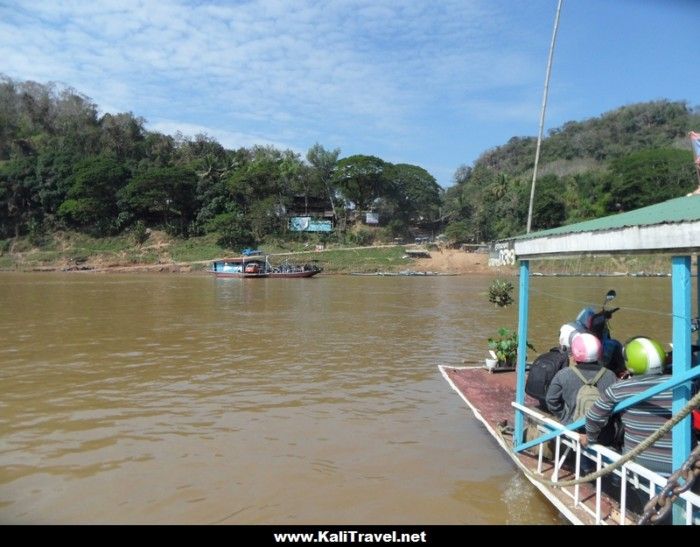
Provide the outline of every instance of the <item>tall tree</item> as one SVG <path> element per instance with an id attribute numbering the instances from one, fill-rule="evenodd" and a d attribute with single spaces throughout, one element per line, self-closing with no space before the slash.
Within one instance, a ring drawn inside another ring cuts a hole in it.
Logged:
<path id="1" fill-rule="evenodd" d="M 346 200 L 354 204 L 358 210 L 363 211 L 369 209 L 374 200 L 383 194 L 387 188 L 387 179 L 385 175 L 385 162 L 376 156 L 353 155 L 339 161 L 333 177 L 333 182 L 340 190 Z"/>
<path id="2" fill-rule="evenodd" d="M 73 175 L 71 185 L 67 195 L 68 199 L 61 204 L 57 213 L 70 225 L 83 229 L 97 236 L 109 235 L 116 227 L 116 219 L 119 211 L 117 203 L 117 194 L 126 183 L 130 173 L 113 157 L 98 156 L 84 160 L 77 165 Z"/>
<path id="3" fill-rule="evenodd" d="M 6 162 L 0 162 L 0 232 L 4 235 L 18 237 L 24 232 L 32 216 L 37 210 L 36 205 L 38 187 L 35 172 L 34 158 L 20 156 Z"/>
<path id="4" fill-rule="evenodd" d="M 337 219 L 337 212 L 335 204 L 337 191 L 333 184 L 333 176 L 337 166 L 340 149 L 326 150 L 321 144 L 317 143 L 307 151 L 306 159 L 312 167 L 309 175 L 313 183 L 322 185 L 325 189 L 332 208 L 334 218 Z"/>
<path id="5" fill-rule="evenodd" d="M 133 178 L 120 192 L 120 206 L 131 212 L 138 218 L 152 224 L 161 224 L 169 231 L 187 237 L 189 233 L 190 222 L 194 219 L 197 211 L 197 206 L 195 190 L 196 186 L 196 174 L 190 170 L 180 167 L 165 167 L 161 168 L 153 168 Z"/>
<path id="6" fill-rule="evenodd" d="M 144 155 L 143 143 L 144 141 L 144 125 L 145 121 L 143 118 L 134 116 L 131 112 L 126 113 L 112 114 L 107 113 L 100 119 L 101 133 L 101 147 L 104 153 L 112 153 L 118 160 L 123 161 L 129 159 L 137 161 Z"/>
<path id="7" fill-rule="evenodd" d="M 406 221 L 411 223 L 432 222 L 438 218 L 442 201 L 442 190 L 432 175 L 422 168 L 418 166 L 407 164 L 398 164 L 389 166 L 387 173 L 389 196 L 398 206 L 397 214 L 403 217 Z"/>

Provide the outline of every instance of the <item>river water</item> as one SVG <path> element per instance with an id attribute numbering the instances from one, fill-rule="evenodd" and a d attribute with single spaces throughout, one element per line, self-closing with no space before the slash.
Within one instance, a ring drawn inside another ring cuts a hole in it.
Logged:
<path id="1" fill-rule="evenodd" d="M 515 471 L 515 467 L 442 378 L 436 366 L 483 361 L 488 337 L 500 326 L 516 327 L 517 308 L 496 309 L 486 301 L 491 276 L 424 277 L 321 276 L 313 279 L 220 279 L 195 275 L 0 274 L 0 523 L 418 524 L 516 524 L 565 522 L 541 495 Z M 665 343 L 670 341 L 670 279 L 532 278 L 530 340 L 540 352 L 556 344 L 560 324 L 573 319 L 584 304 L 601 305 L 606 290 L 616 288 L 621 310 L 612 321 L 613 334 L 620 339 L 647 332 Z"/>

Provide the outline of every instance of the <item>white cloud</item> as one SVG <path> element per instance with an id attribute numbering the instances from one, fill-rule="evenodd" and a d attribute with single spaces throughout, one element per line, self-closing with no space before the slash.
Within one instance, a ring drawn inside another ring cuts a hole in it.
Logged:
<path id="1" fill-rule="evenodd" d="M 333 2 L 252 0 L 245 2 L 211 2 L 108 0 L 54 2 L 49 0 L 28 3 L 0 4 L 0 56 L 4 61 L 1 70 L 14 78 L 64 82 L 87 94 L 104 110 L 130 110 L 148 120 L 161 120 L 150 127 L 176 127 L 186 133 L 188 128 L 229 127 L 236 129 L 206 131 L 229 147 L 272 142 L 284 147 L 306 148 L 327 134 L 348 142 L 347 147 L 420 148 L 416 141 L 427 127 L 426 111 L 461 111 L 474 94 L 531 84 L 533 58 L 518 45 L 515 30 L 504 36 L 498 6 L 483 0 L 424 0 L 401 4 L 391 0 L 356 0 Z M 495 110 L 508 113 L 510 105 L 495 104 Z M 412 161 L 407 153 L 402 161 Z"/>
<path id="2" fill-rule="evenodd" d="M 184 137 L 193 137 L 199 134 L 206 135 L 213 138 L 223 146 L 228 149 L 233 150 L 242 147 L 250 147 L 254 145 L 271 146 L 281 149 L 285 149 L 289 148 L 296 152 L 302 152 L 280 142 L 268 139 L 265 136 L 249 134 L 196 124 L 190 124 L 172 120 L 161 120 L 154 123 L 147 123 L 147 129 L 153 131 L 174 136 L 179 131 Z"/>

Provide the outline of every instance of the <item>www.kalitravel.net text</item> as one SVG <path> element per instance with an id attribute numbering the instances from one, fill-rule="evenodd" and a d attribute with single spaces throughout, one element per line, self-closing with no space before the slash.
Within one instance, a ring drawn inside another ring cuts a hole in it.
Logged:
<path id="1" fill-rule="evenodd" d="M 295 533 L 273 533 L 273 538 L 276 543 L 427 543 L 427 535 L 426 531 L 410 533 L 392 531 L 377 533 L 363 532 L 356 530 L 333 531 L 327 530 L 319 530 L 315 532 Z"/>

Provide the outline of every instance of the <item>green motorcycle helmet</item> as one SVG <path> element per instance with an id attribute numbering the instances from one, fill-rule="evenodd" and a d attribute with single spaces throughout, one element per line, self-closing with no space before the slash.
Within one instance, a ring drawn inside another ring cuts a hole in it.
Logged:
<path id="1" fill-rule="evenodd" d="M 645 337 L 635 337 L 627 342 L 624 347 L 624 356 L 627 370 L 632 374 L 636 375 L 647 374 L 662 374 L 666 357 L 666 353 L 661 345 L 658 341 Z"/>

